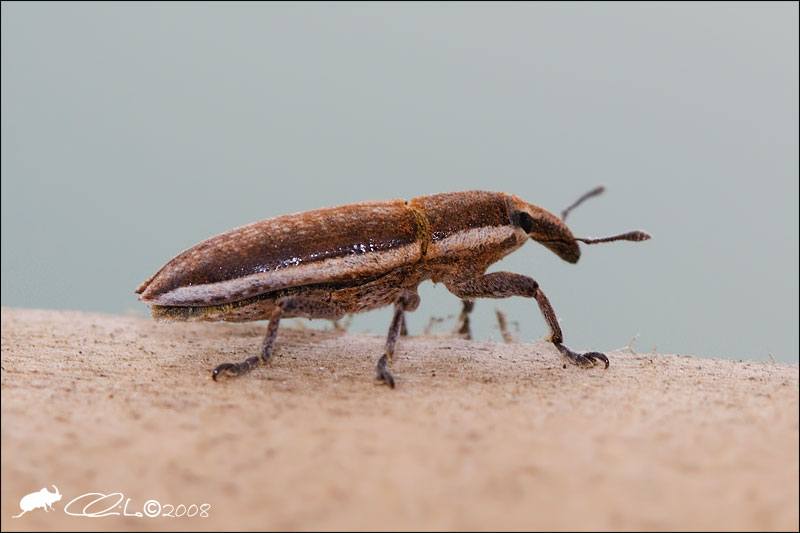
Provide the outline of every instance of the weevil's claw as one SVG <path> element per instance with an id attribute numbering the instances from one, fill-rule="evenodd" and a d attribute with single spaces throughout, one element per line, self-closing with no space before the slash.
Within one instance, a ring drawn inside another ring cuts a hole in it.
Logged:
<path id="1" fill-rule="evenodd" d="M 220 374 L 224 372 L 229 371 L 228 375 L 236 375 L 235 371 L 232 370 L 236 365 L 232 363 L 225 363 L 221 364 L 214 369 L 212 373 L 212 380 L 217 381 Z"/>
<path id="2" fill-rule="evenodd" d="M 589 359 L 593 361 L 599 360 L 604 363 L 604 369 L 608 368 L 610 363 L 609 360 L 605 354 L 598 352 L 588 352 L 583 354 L 585 358 Z"/>
<path id="3" fill-rule="evenodd" d="M 589 352 L 582 354 L 575 352 L 562 344 L 556 343 L 556 346 L 562 354 L 572 361 L 575 364 L 582 367 L 587 368 L 593 367 L 598 359 L 604 363 L 604 368 L 609 368 L 609 360 L 605 354 L 598 352 Z"/>
<path id="4" fill-rule="evenodd" d="M 218 375 L 223 374 L 229 376 L 239 376 L 249 371 L 256 366 L 259 360 L 259 357 L 251 357 L 243 361 L 236 363 L 225 363 L 221 364 L 214 369 L 212 373 L 212 378 L 214 381 L 218 381 Z"/>
<path id="5" fill-rule="evenodd" d="M 379 382 L 382 382 L 386 384 L 391 388 L 395 388 L 395 381 L 393 376 L 387 367 L 388 362 L 388 358 L 386 354 L 383 354 L 379 359 L 376 365 L 376 369 L 377 373 L 376 378 Z"/>

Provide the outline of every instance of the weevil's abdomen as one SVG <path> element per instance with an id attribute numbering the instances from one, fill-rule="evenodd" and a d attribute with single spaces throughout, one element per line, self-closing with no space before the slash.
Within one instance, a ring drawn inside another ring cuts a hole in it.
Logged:
<path id="1" fill-rule="evenodd" d="M 433 281 L 454 281 L 471 278 L 483 274 L 490 265 L 520 246 L 527 240 L 527 234 L 512 223 L 509 210 L 514 205 L 511 197 L 503 193 L 482 191 L 465 191 L 467 192 L 445 193 L 415 198 L 409 203 L 409 207 L 424 214 L 428 226 L 429 238 L 424 263 L 431 273 Z"/>
<path id="2" fill-rule="evenodd" d="M 389 200 L 322 209 L 267 219 L 217 235 L 181 253 L 137 289 L 142 301 L 159 306 L 214 306 L 238 301 L 285 288 L 320 283 L 345 283 L 382 275 L 400 266 L 416 263 L 422 257 L 422 242 L 418 239 L 420 220 L 403 200 Z"/>

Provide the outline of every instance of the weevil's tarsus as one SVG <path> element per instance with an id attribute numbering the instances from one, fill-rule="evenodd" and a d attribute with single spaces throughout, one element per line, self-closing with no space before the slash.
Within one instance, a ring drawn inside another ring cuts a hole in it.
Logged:
<path id="1" fill-rule="evenodd" d="M 610 242 L 622 240 L 638 242 L 649 240 L 652 236 L 646 232 L 640 230 L 636 230 L 614 236 L 599 238 L 575 238 L 575 240 L 588 244 L 593 244 Z"/>
<path id="2" fill-rule="evenodd" d="M 388 357 L 388 354 L 383 354 L 378 360 L 376 364 L 376 380 L 380 383 L 386 384 L 393 389 L 395 388 L 395 380 L 393 374 L 388 370 L 387 366 L 391 358 Z"/>
<path id="3" fill-rule="evenodd" d="M 589 352 L 582 354 L 575 352 L 563 344 L 563 335 L 554 310 L 548 299 L 535 281 L 532 280 L 536 285 L 534 292 L 534 296 L 539 306 L 541 312 L 549 326 L 551 331 L 550 341 L 555 345 L 560 352 L 574 363 L 583 367 L 589 367 L 594 366 L 594 361 L 599 360 L 605 364 L 604 368 L 609 368 L 609 360 L 603 353 L 597 352 Z"/>
<path id="4" fill-rule="evenodd" d="M 609 360 L 605 354 L 598 352 L 587 352 L 582 354 L 575 352 L 562 344 L 555 344 L 559 351 L 576 365 L 588 368 L 594 366 L 597 360 L 604 362 L 604 368 L 609 368 Z"/>
<path id="5" fill-rule="evenodd" d="M 265 337 L 262 343 L 261 350 L 258 357 L 250 357 L 238 363 L 224 363 L 216 367 L 212 373 L 212 378 L 216 381 L 221 374 L 231 376 L 236 376 L 244 374 L 253 369 L 259 362 L 264 363 L 268 362 L 272 354 L 274 342 L 276 337 L 281 316 L 283 312 L 282 308 L 286 305 L 288 299 L 279 301 L 270 317 Z"/>
<path id="6" fill-rule="evenodd" d="M 530 277 L 509 272 L 495 272 L 459 283 L 446 285 L 449 291 L 462 298 L 504 298 L 514 296 L 521 296 L 535 299 L 545 320 L 550 328 L 551 332 L 550 340 L 564 356 L 577 365 L 585 367 L 591 367 L 597 359 L 601 361 L 608 367 L 609 361 L 605 355 L 599 352 L 577 353 L 563 345 L 563 335 L 554 310 L 546 296 L 541 290 L 537 282 Z"/>
<path id="7" fill-rule="evenodd" d="M 253 369 L 258 364 L 261 359 L 259 356 L 252 356 L 240 362 L 234 363 L 224 363 L 216 367 L 212 373 L 212 379 L 217 381 L 219 375 L 236 376 L 241 375 L 246 373 Z"/>
<path id="8" fill-rule="evenodd" d="M 401 327 L 404 322 L 404 315 L 405 311 L 412 311 L 416 309 L 419 303 L 420 299 L 417 293 L 407 290 L 402 290 L 395 299 L 394 307 L 395 306 L 393 318 L 388 332 L 383 354 L 378 360 L 376 364 L 376 378 L 379 382 L 387 384 L 391 388 L 395 388 L 395 379 L 389 368 L 393 358 L 396 342 L 399 335 Z"/>
<path id="9" fill-rule="evenodd" d="M 570 211 L 577 207 L 581 204 L 588 199 L 601 194 L 605 191 L 605 187 L 602 185 L 600 185 L 581 196 L 581 197 L 572 204 L 563 210 L 561 214 L 561 219 L 565 221 Z"/>

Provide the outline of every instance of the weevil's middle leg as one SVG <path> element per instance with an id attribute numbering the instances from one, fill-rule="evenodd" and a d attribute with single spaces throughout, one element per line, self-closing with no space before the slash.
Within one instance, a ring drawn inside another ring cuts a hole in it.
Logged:
<path id="1" fill-rule="evenodd" d="M 402 316 L 401 314 L 401 322 L 399 331 L 399 335 L 402 336 L 408 336 L 408 332 L 407 325 L 404 313 Z"/>
<path id="2" fill-rule="evenodd" d="M 279 299 L 270 317 L 266 333 L 258 356 L 251 357 L 236 363 L 224 363 L 216 367 L 211 374 L 215 382 L 220 374 L 235 376 L 247 373 L 255 367 L 259 362 L 264 363 L 268 362 L 271 356 L 281 318 L 297 317 L 314 318 L 324 318 L 332 320 L 339 320 L 345 313 L 339 308 L 328 303 L 301 297 L 292 296 Z"/>
<path id="3" fill-rule="evenodd" d="M 462 298 L 477 298 L 481 297 L 496 298 L 502 298 L 514 296 L 522 296 L 536 299 L 538 305 L 551 331 L 550 340 L 562 354 L 576 364 L 583 367 L 593 366 L 595 361 L 601 360 L 608 369 L 609 361 L 605 355 L 599 352 L 589 352 L 582 354 L 573 351 L 563 344 L 563 335 L 552 306 L 536 281 L 529 277 L 509 272 L 497 272 L 480 276 L 474 279 L 454 284 L 447 284 L 447 288 L 454 294 Z"/>
<path id="4" fill-rule="evenodd" d="M 376 364 L 377 380 L 386 384 L 393 388 L 395 387 L 395 380 L 388 367 L 391 364 L 397 338 L 400 334 L 401 328 L 404 322 L 404 315 L 405 311 L 412 311 L 416 309 L 420 300 L 419 296 L 414 292 L 407 290 L 403 290 L 395 299 L 395 308 L 393 318 L 388 332 L 383 354 L 378 360 Z"/>
<path id="5" fill-rule="evenodd" d="M 348 331 L 353 318 L 353 314 L 345 316 L 344 320 L 338 319 L 331 320 L 332 324 L 334 330 L 340 332 L 345 333 Z"/>
<path id="6" fill-rule="evenodd" d="M 453 330 L 453 334 L 468 340 L 472 339 L 470 324 L 470 313 L 473 311 L 475 302 L 472 300 L 462 299 L 462 310 L 459 316 L 455 327 Z"/>
<path id="7" fill-rule="evenodd" d="M 498 320 L 498 326 L 502 337 L 504 342 L 508 344 L 514 343 L 518 343 L 518 327 L 516 333 L 512 333 L 509 329 L 505 314 L 499 308 L 495 308 L 496 316 Z"/>

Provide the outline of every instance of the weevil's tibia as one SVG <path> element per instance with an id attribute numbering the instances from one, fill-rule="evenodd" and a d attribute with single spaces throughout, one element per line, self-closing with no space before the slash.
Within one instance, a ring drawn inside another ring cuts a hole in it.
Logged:
<path id="1" fill-rule="evenodd" d="M 400 336 L 408 336 L 408 331 L 406 322 L 405 317 L 405 315 L 402 315 L 399 333 Z"/>
<path id="2" fill-rule="evenodd" d="M 211 374 L 215 382 L 220 374 L 235 376 L 241 375 L 251 371 L 259 362 L 267 363 L 271 357 L 281 318 L 297 317 L 314 318 L 323 318 L 331 320 L 339 320 L 344 314 L 342 310 L 328 303 L 302 297 L 290 296 L 279 300 L 270 316 L 266 334 L 263 340 L 259 356 L 250 357 L 237 363 L 224 363 L 216 367 Z"/>
<path id="3" fill-rule="evenodd" d="M 395 387 L 395 380 L 388 367 L 391 364 L 397 339 L 404 321 L 404 315 L 405 311 L 412 311 L 416 309 L 420 301 L 418 294 L 411 291 L 405 290 L 398 295 L 395 299 L 395 308 L 393 318 L 388 332 L 383 354 L 378 360 L 376 364 L 376 378 L 379 382 L 383 382 L 393 388 Z"/>
<path id="4" fill-rule="evenodd" d="M 530 277 L 509 272 L 497 272 L 488 274 L 456 284 L 447 284 L 447 289 L 460 298 L 504 298 L 514 296 L 521 296 L 535 299 L 551 331 L 550 341 L 556 346 L 561 353 L 577 365 L 586 367 L 593 366 L 596 360 L 602 361 L 607 369 L 610 360 L 603 354 L 598 352 L 590 352 L 582 354 L 577 353 L 562 344 L 563 340 L 563 335 L 553 308 L 535 280 Z"/>
<path id="5" fill-rule="evenodd" d="M 472 338 L 470 324 L 470 314 L 474 308 L 475 301 L 464 299 L 462 301 L 462 310 L 455 327 L 453 330 L 453 334 L 458 336 L 467 340 L 471 340 Z"/>

